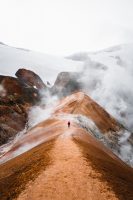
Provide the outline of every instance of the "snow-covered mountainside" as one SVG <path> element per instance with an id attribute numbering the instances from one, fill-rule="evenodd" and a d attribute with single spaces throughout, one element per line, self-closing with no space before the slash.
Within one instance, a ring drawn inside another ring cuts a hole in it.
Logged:
<path id="1" fill-rule="evenodd" d="M 35 52 L 25 49 L 11 47 L 2 43 L 0 43 L 0 74 L 3 75 L 9 75 L 14 76 L 14 72 L 15 72 L 20 68 L 24 68 L 29 69 L 33 71 L 39 75 L 45 83 L 48 81 L 53 85 L 56 78 L 59 72 L 65 71 L 69 71 L 71 72 L 76 71 L 80 71 L 82 67 L 82 62 L 69 60 L 61 57 L 53 56 L 41 53 Z"/>
<path id="2" fill-rule="evenodd" d="M 79 81 L 79 82 L 83 84 L 83 87 L 85 91 L 111 114 L 132 131 L 133 129 L 133 86 L 133 44 L 126 44 L 106 49 L 101 51 L 90 53 L 78 53 L 68 57 L 71 59 L 84 62 L 84 67 L 83 72 Z"/>

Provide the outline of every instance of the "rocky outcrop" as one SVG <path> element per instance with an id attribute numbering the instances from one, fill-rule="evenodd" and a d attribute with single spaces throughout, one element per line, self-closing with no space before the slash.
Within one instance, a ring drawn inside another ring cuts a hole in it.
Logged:
<path id="1" fill-rule="evenodd" d="M 24 109 L 22 104 L 19 104 L 14 102 L 14 105 L 9 104 L 11 103 L 10 101 L 8 104 L 4 105 L 0 105 L 0 145 L 5 143 L 7 142 L 9 138 L 13 137 L 20 131 L 24 129 L 27 119 L 27 113 L 26 109 Z"/>
<path id="2" fill-rule="evenodd" d="M 42 89 L 46 88 L 46 86 L 38 75 L 31 71 L 26 69 L 19 69 L 16 73 L 15 75 L 17 76 L 20 82 L 26 86 L 31 87 L 37 88 L 38 89 Z"/>
<path id="3" fill-rule="evenodd" d="M 27 115 L 29 108 L 37 103 L 40 99 L 40 92 L 39 94 L 40 89 L 44 89 L 46 87 L 45 85 L 40 78 L 40 77 L 33 72 L 25 69 L 19 69 L 16 74 L 17 78 L 12 77 L 8 76 L 0 76 L 0 145 L 6 143 L 8 139 L 15 136 L 19 131 L 23 130 L 26 124 L 27 120 Z"/>
<path id="4" fill-rule="evenodd" d="M 74 72 L 76 73 L 68 72 L 63 72 L 59 73 L 56 80 L 54 85 L 51 89 L 51 93 L 53 94 L 57 94 L 60 97 L 66 96 L 72 94 L 73 92 L 80 91 L 82 89 L 82 85 L 79 83 L 78 78 L 80 75 L 81 74 Z"/>

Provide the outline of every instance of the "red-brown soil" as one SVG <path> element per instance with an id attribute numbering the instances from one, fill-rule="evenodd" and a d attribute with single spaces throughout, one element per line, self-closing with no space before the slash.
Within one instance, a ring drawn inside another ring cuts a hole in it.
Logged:
<path id="1" fill-rule="evenodd" d="M 67 122 L 59 120 L 54 122 L 53 120 L 54 126 L 52 126 L 52 121 L 47 121 L 51 124 L 48 130 L 51 132 L 56 127 L 55 131 L 59 131 L 59 137 L 53 135 L 53 139 L 47 142 L 41 144 L 27 152 L 5 163 L 0 166 L 0 190 L 1 200 L 9 199 L 28 200 L 30 199 L 35 200 L 63 200 L 82 200 L 118 200 L 133 199 L 133 170 L 125 164 L 110 151 L 88 133 L 73 123 L 70 128 L 67 128 Z M 45 137 L 46 132 L 45 128 L 41 130 Z M 37 131 L 37 126 L 31 131 Z"/>

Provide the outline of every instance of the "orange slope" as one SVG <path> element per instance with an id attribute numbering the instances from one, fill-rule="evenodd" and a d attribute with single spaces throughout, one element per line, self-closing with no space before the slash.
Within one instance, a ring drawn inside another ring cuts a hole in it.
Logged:
<path id="1" fill-rule="evenodd" d="M 88 96 L 82 92 L 77 92 L 61 100 L 55 111 L 55 114 L 67 113 L 76 114 L 81 114 L 85 116 L 90 118 L 97 126 L 102 132 L 102 133 L 106 133 L 109 131 L 118 131 L 122 128 L 120 124 L 110 115 L 98 104 Z"/>
<path id="2" fill-rule="evenodd" d="M 14 199 L 15 198 L 19 200 L 30 200 L 28 199 L 37 200 L 49 200 L 53 199 L 64 200 L 107 200 L 105 199 L 114 200 L 129 200 L 133 199 L 133 169 L 128 166 L 124 163 L 108 149 L 89 133 L 73 122 L 71 122 L 71 127 L 67 128 L 67 121 L 57 117 L 62 113 L 65 115 L 75 113 L 85 115 L 93 120 L 102 132 L 105 133 L 110 130 L 118 130 L 122 127 L 105 111 L 101 107 L 88 97 L 82 93 L 76 93 L 63 99 L 56 107 L 51 118 L 39 124 L 33 128 L 17 142 L 13 146 L 10 151 L 5 154 L 0 160 L 0 162 L 6 162 L 0 165 L 0 200 Z"/>
<path id="3" fill-rule="evenodd" d="M 12 199 L 15 197 L 20 200 L 26 200 L 30 199 L 34 200 L 53 199 L 63 199 L 67 200 L 76 199 L 88 199 L 86 200 L 109 199 L 113 200 L 120 199 L 133 199 L 133 193 L 132 189 L 133 183 L 133 170 L 121 161 L 109 150 L 94 138 L 82 129 L 73 124 L 72 124 L 70 129 L 67 129 L 66 122 L 60 121 L 56 127 L 57 130 L 61 131 L 60 135 L 50 142 L 46 142 L 11 160 L 0 166 L 0 192 L 2 200 L 7 199 L 8 196 Z M 52 128 L 48 131 L 53 131 L 53 126 Z"/>

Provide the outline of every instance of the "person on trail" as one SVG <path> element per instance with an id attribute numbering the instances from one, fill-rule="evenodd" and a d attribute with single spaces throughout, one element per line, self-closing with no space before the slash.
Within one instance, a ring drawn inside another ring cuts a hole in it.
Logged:
<path id="1" fill-rule="evenodd" d="M 70 121 L 68 121 L 68 129 L 70 126 Z"/>

